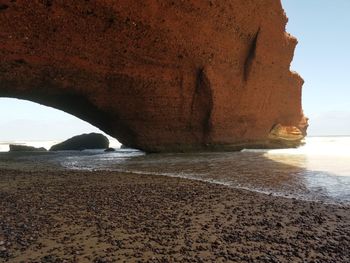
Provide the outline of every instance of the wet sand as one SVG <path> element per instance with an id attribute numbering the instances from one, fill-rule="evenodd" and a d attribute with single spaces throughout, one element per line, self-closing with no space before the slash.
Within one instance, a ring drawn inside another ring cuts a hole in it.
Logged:
<path id="1" fill-rule="evenodd" d="M 208 262 L 350 262 L 350 206 L 330 205 L 271 196 L 212 184 L 176 178 L 108 172 L 42 171 L 31 171 L 0 169 L 0 262 Z"/>

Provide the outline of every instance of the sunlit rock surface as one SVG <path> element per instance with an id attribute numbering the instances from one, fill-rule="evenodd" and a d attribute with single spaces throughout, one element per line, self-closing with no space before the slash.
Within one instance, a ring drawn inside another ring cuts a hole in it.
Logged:
<path id="1" fill-rule="evenodd" d="M 301 88 L 304 81 L 289 69 L 297 41 L 284 31 L 287 20 L 279 0 L 224 0 L 220 1 L 198 0 L 176 1 L 165 0 L 123 1 L 103 0 L 99 1 L 71 0 L 42 1 L 0 0 L 0 96 L 15 97 L 34 101 L 63 110 L 91 123 L 119 140 L 124 145 L 150 151 L 181 151 L 206 149 L 235 150 L 244 147 L 274 147 L 274 139 L 269 134 L 276 125 L 291 127 L 293 131 L 305 135 L 307 124 L 301 108 Z M 288 140 L 285 145 L 279 137 L 279 146 L 298 145 L 303 135 L 293 140 Z"/>

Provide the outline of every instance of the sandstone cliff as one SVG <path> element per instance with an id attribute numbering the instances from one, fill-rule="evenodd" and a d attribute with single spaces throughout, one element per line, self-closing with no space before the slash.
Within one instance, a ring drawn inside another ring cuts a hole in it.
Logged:
<path id="1" fill-rule="evenodd" d="M 236 149 L 255 146 L 268 147 L 295 146 L 305 134 L 307 124 L 302 112 L 301 101 L 301 88 L 304 81 L 289 69 L 297 41 L 284 31 L 287 20 L 279 0 L 184 0 L 180 1 L 166 0 L 122 0 L 118 1 L 106 0 L 93 1 L 79 0 L 38 0 L 34 1 L 18 0 L 0 0 L 0 96 L 27 99 L 63 110 L 91 123 L 119 140 L 125 145 L 149 151 L 160 151 L 208 149 Z"/>

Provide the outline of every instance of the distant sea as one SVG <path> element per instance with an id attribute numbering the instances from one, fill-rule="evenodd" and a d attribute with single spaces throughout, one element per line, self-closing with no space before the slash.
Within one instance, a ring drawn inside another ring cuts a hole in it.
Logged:
<path id="1" fill-rule="evenodd" d="M 35 163 L 35 169 L 40 169 L 40 163 L 45 168 L 81 170 L 108 170 L 140 174 L 159 175 L 186 178 L 208 182 L 278 196 L 323 202 L 350 205 L 350 136 L 341 137 L 307 137 L 305 146 L 295 149 L 269 150 L 244 150 L 240 152 L 212 152 L 173 154 L 146 154 L 140 151 L 131 149 L 120 149 L 117 140 L 110 146 L 118 148 L 116 152 L 106 153 L 100 150 L 73 151 L 41 154 L 17 153 L 0 152 L 0 166 L 5 168 L 18 167 L 33 169 L 32 163 Z M 48 148 L 57 141 L 33 142 L 24 141 L 15 143 Z M 0 142 L 0 151 L 8 151 L 8 142 Z"/>

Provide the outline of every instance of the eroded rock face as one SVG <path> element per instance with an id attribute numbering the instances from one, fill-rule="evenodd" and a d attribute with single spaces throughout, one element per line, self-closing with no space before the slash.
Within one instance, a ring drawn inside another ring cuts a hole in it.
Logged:
<path id="1" fill-rule="evenodd" d="M 175 151 L 205 149 L 236 149 L 258 145 L 269 146 L 273 140 L 269 134 L 277 124 L 298 129 L 304 136 L 307 125 L 301 106 L 301 87 L 304 81 L 295 73 L 290 72 L 289 68 L 297 41 L 284 31 L 287 20 L 279 0 L 224 0 L 220 1 L 200 0 L 175 1 L 169 0 L 120 1 L 104 0 L 99 1 L 71 0 L 40 1 L 0 0 L 0 96 L 15 97 L 34 101 L 63 110 L 91 123 L 118 139 L 125 145 L 149 151 Z M 299 137 L 293 144 L 299 144 Z"/>

